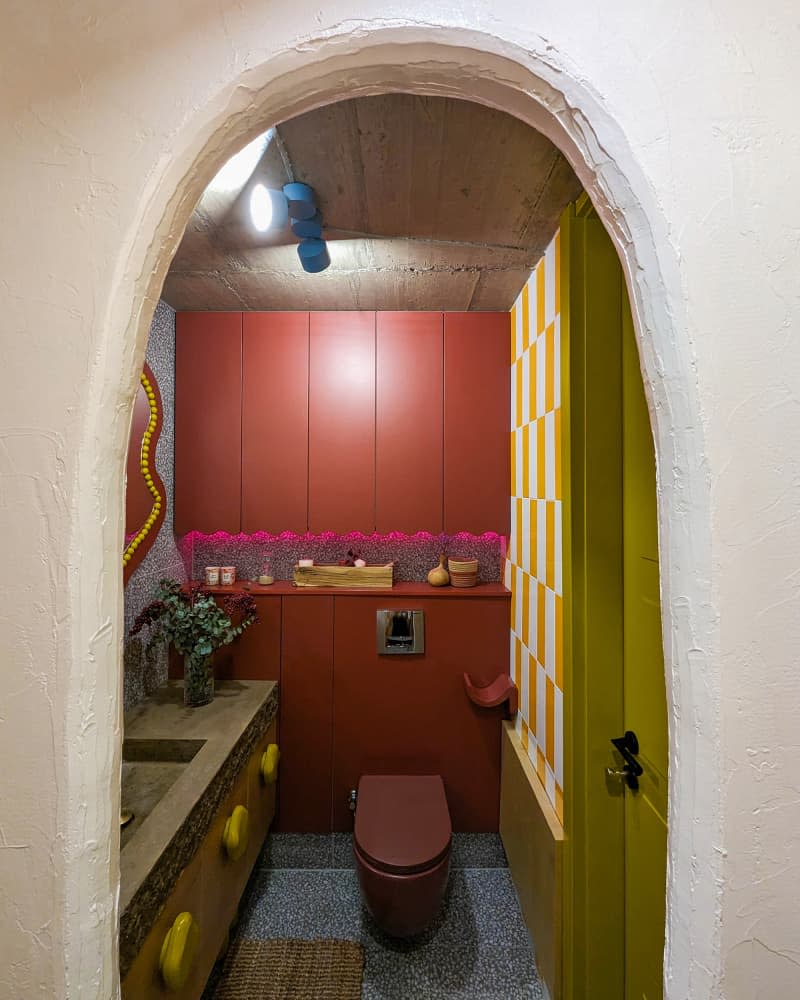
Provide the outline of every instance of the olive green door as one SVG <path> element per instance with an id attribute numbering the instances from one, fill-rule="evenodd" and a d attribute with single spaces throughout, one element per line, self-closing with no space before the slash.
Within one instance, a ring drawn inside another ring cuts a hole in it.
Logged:
<path id="1" fill-rule="evenodd" d="M 667 766 L 668 752 L 665 680 L 662 646 L 655 459 L 652 435 L 629 308 L 623 300 L 622 366 L 623 370 L 622 442 L 624 727 L 636 733 L 639 744 L 638 762 L 643 769 L 637 792 L 626 787 L 624 794 L 625 886 L 625 1000 L 658 1000 L 662 997 L 667 835 Z"/>
<path id="2" fill-rule="evenodd" d="M 565 786 L 564 925 L 564 979 L 566 1000 L 659 1000 L 662 996 L 666 885 L 667 719 L 660 610 L 656 481 L 654 447 L 625 284 L 616 251 L 585 195 L 562 216 L 560 235 L 562 384 L 564 497 Z M 641 770 L 636 791 L 628 786 L 625 757 L 611 743 L 631 731 L 638 739 L 632 766 Z"/>

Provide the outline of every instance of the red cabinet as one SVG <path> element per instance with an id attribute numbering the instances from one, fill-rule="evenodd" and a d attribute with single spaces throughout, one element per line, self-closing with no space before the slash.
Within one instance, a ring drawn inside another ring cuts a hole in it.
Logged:
<path id="1" fill-rule="evenodd" d="M 180 312 L 176 318 L 175 454 L 174 529 L 179 535 L 194 530 L 210 533 L 217 531 L 236 533 L 240 530 L 241 467 L 242 313 Z"/>
<path id="2" fill-rule="evenodd" d="M 510 406 L 509 319 L 508 313 L 317 312 L 309 313 L 179 313 L 177 317 L 176 370 L 175 532 L 336 531 L 509 533 L 509 434 Z"/>
<path id="3" fill-rule="evenodd" d="M 279 741 L 281 752 L 277 829 L 283 832 L 327 832 L 353 829 L 347 798 L 363 773 L 442 774 L 454 827 L 458 831 L 496 831 L 498 819 L 502 709 L 481 709 L 470 701 L 463 687 L 464 670 L 480 685 L 507 671 L 509 594 L 501 585 L 483 586 L 473 592 L 432 593 L 426 584 L 402 584 L 395 595 L 308 593 L 279 582 L 274 595 L 256 595 L 261 621 L 215 655 L 215 676 L 221 679 L 273 679 L 279 682 Z M 376 653 L 376 611 L 380 608 L 413 608 L 425 611 L 425 652 L 415 656 L 383 656 Z M 184 663 L 173 656 L 169 675 L 181 678 Z"/>
<path id="4" fill-rule="evenodd" d="M 375 530 L 375 312 L 315 312 L 310 314 L 308 518 L 309 531 L 316 533 L 326 531 L 345 532 L 358 530 L 369 533 Z"/>
<path id="5" fill-rule="evenodd" d="M 333 770 L 333 830 L 344 831 L 353 827 L 346 800 L 362 774 L 440 774 L 444 780 L 453 826 L 457 831 L 488 832 L 497 830 L 499 802 L 501 711 L 480 709 L 469 701 L 463 685 L 463 671 L 469 672 L 477 683 L 488 683 L 508 668 L 508 604 L 504 599 L 417 599 L 357 596 L 336 598 L 333 700 L 334 737 Z M 425 615 L 425 651 L 422 655 L 378 656 L 375 645 L 376 611 L 380 608 L 421 608 Z"/>
<path id="6" fill-rule="evenodd" d="M 325 595 L 283 599 L 281 690 L 280 695 L 280 730 L 281 764 L 278 830 L 295 832 L 328 832 L 331 828 L 331 780 L 333 745 L 333 705 L 332 700 L 334 599 Z"/>
<path id="7" fill-rule="evenodd" d="M 510 512 L 510 473 L 509 452 L 510 398 L 509 313 L 444 313 L 444 531 L 450 534 L 465 530 L 477 534 L 489 531 L 508 535 Z"/>
<path id="8" fill-rule="evenodd" d="M 400 531 L 411 533 L 422 530 L 437 533 L 442 532 L 443 366 L 443 313 L 415 312 L 377 312 L 376 320 L 376 530 L 381 533 Z"/>
<path id="9" fill-rule="evenodd" d="M 220 649 L 215 655 L 214 666 L 215 677 L 220 679 L 267 680 L 281 681 L 281 597 L 256 596 L 255 600 L 258 612 L 259 621 L 249 627 L 231 644 Z"/>
<path id="10" fill-rule="evenodd" d="M 243 314 L 242 389 L 242 532 L 266 531 L 276 533 L 287 530 L 306 532 L 308 523 L 308 402 L 309 314 L 300 312 L 258 312 Z"/>

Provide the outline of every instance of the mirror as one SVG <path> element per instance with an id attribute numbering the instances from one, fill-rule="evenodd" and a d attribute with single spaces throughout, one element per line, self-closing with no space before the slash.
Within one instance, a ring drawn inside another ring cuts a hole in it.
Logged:
<path id="1" fill-rule="evenodd" d="M 157 381 L 149 366 L 145 363 L 136 397 L 128 448 L 127 469 L 125 534 L 125 548 L 123 554 L 123 574 L 125 583 L 154 543 L 165 514 L 166 492 L 155 465 L 156 448 L 162 427 L 163 409 Z"/>

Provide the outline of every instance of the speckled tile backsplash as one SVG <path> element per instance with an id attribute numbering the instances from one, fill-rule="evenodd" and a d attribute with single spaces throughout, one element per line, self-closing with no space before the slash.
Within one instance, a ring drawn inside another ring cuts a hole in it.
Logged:
<path id="1" fill-rule="evenodd" d="M 438 564 L 439 555 L 477 559 L 479 564 L 479 583 L 501 582 L 505 555 L 505 539 L 493 532 L 478 536 L 464 533 L 454 535 L 421 533 L 407 535 L 399 533 L 364 535 L 360 533 L 305 535 L 286 533 L 275 535 L 264 533 L 230 535 L 222 532 L 209 535 L 193 532 L 183 537 L 179 545 L 185 564 L 193 579 L 202 579 L 205 566 L 234 565 L 240 579 L 253 579 L 263 572 L 264 561 L 269 557 L 272 577 L 287 580 L 292 579 L 292 568 L 300 558 L 310 558 L 320 564 L 336 564 L 351 548 L 369 564 L 394 563 L 394 582 L 420 582 L 426 579 L 428 571 Z"/>
<path id="2" fill-rule="evenodd" d="M 164 520 L 152 547 L 131 576 L 125 588 L 124 597 L 125 638 L 124 643 L 124 708 L 128 711 L 167 680 L 167 653 L 162 646 L 149 651 L 139 637 L 129 638 L 129 630 L 141 608 L 152 600 L 159 580 L 165 577 L 176 578 L 182 582 L 187 579 L 187 571 L 174 537 L 172 502 L 174 477 L 175 311 L 161 300 L 155 309 L 146 352 L 146 359 L 157 381 L 163 405 L 163 423 L 155 457 L 156 468 L 164 484 L 167 501 Z"/>

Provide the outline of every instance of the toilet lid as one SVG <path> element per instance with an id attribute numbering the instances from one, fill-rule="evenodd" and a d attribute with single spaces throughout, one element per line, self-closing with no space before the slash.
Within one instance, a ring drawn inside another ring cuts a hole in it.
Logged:
<path id="1" fill-rule="evenodd" d="M 356 846 L 372 865 L 394 873 L 410 873 L 433 867 L 450 849 L 452 829 L 443 783 L 440 776 L 398 776 L 364 775 L 359 783 L 354 835 Z"/>

